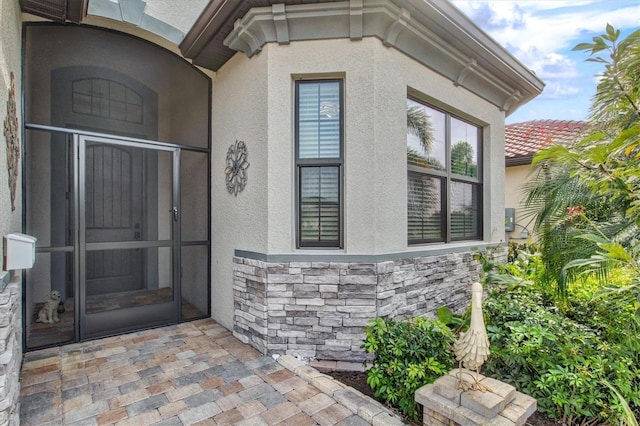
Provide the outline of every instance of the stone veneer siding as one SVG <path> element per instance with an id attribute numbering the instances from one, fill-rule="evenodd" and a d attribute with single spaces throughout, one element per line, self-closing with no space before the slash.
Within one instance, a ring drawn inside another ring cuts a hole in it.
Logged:
<path id="1" fill-rule="evenodd" d="M 464 311 L 469 304 L 471 284 L 479 279 L 481 268 L 472 251 L 366 263 L 356 262 L 314 262 L 296 261 L 271 263 L 246 257 L 234 256 L 234 335 L 244 342 L 250 344 L 265 354 L 287 354 L 307 358 L 356 361 L 364 360 L 367 356 L 361 347 L 364 336 L 364 328 L 370 319 L 381 317 L 400 319 L 417 316 L 435 316 L 438 308 L 445 305 L 455 312 Z M 498 256 L 506 258 L 506 250 Z"/>
<path id="2" fill-rule="evenodd" d="M 22 338 L 21 301 L 19 277 L 15 277 L 0 293 L 0 425 L 19 425 L 19 399 L 20 389 L 19 376 L 22 359 Z"/>

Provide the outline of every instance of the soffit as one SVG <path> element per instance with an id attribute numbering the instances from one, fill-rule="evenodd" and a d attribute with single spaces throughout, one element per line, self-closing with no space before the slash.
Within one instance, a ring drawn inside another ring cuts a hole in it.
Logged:
<path id="1" fill-rule="evenodd" d="M 46 18 L 58 22 L 67 22 L 80 23 L 86 14 L 88 0 L 20 0 L 20 7 L 23 12 Z"/>
<path id="2" fill-rule="evenodd" d="M 348 38 L 355 40 L 364 37 L 378 37 L 386 46 L 396 48 L 452 81 L 455 85 L 464 87 L 495 105 L 508 115 L 542 92 L 544 83 L 501 46 L 482 31 L 465 15 L 446 0 L 351 0 L 347 1 L 261 0 L 212 0 L 179 46 L 182 53 L 196 64 L 216 71 L 239 50 L 250 57 L 259 52 L 264 44 L 274 42 L 286 44 L 292 41 L 337 38 Z"/>
<path id="3" fill-rule="evenodd" d="M 194 64 L 216 71 L 238 51 L 225 46 L 224 40 L 233 29 L 235 22 L 245 16 L 250 9 L 258 7 L 270 7 L 276 4 L 294 5 L 318 3 L 332 3 L 340 0 L 211 0 L 191 29 L 185 37 L 179 47 L 185 57 L 193 60 Z"/>

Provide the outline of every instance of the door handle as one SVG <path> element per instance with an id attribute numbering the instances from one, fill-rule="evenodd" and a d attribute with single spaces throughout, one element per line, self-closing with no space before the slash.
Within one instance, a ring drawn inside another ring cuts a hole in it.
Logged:
<path id="1" fill-rule="evenodd" d="M 178 219 L 178 209 L 175 205 L 170 211 L 173 215 L 173 218 L 177 223 Z"/>

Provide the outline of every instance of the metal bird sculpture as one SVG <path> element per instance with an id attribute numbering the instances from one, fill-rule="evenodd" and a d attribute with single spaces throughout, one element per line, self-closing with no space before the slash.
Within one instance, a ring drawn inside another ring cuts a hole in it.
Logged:
<path id="1" fill-rule="evenodd" d="M 469 328 L 466 332 L 461 332 L 458 340 L 454 346 L 454 352 L 458 361 L 466 368 L 476 372 L 474 383 L 470 385 L 463 380 L 461 376 L 461 369 L 459 369 L 457 387 L 466 390 L 491 390 L 479 382 L 478 375 L 481 367 L 487 359 L 489 354 L 489 341 L 483 318 L 482 307 L 482 301 L 483 289 L 481 283 L 475 282 L 472 286 L 471 311 L 471 320 Z"/>

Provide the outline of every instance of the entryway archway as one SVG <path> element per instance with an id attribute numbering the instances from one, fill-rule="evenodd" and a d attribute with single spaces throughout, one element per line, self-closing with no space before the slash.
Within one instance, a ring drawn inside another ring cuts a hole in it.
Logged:
<path id="1" fill-rule="evenodd" d="M 33 349 L 210 316 L 210 79 L 182 59 L 151 43 L 120 33 L 95 28 L 49 24 L 25 24 L 25 57 L 24 78 L 25 104 L 24 231 L 38 238 L 35 267 L 27 272 L 24 287 L 26 349 Z M 37 323 L 38 313 L 52 290 L 61 294 L 59 323 Z"/>

